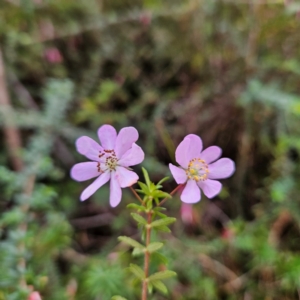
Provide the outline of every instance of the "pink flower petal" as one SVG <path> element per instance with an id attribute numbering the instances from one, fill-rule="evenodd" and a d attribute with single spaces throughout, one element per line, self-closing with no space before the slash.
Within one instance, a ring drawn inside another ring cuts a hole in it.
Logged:
<path id="1" fill-rule="evenodd" d="M 202 189 L 204 194 L 209 198 L 213 198 L 214 197 L 218 194 L 219 194 L 222 188 L 222 184 L 219 181 L 207 179 L 207 180 L 198 182 L 198 186 Z"/>
<path id="2" fill-rule="evenodd" d="M 79 163 L 74 165 L 71 170 L 70 173 L 71 177 L 75 180 L 80 182 L 81 181 L 89 180 L 90 179 L 100 175 L 100 172 L 98 172 L 98 163 L 96 162 L 82 162 L 84 163 Z"/>
<path id="3" fill-rule="evenodd" d="M 137 174 L 134 172 L 127 169 L 123 167 L 117 167 L 115 174 L 115 178 L 116 178 L 120 186 L 121 187 L 123 188 L 131 186 L 137 182 L 139 178 Z"/>
<path id="4" fill-rule="evenodd" d="M 234 173 L 235 169 L 235 165 L 234 163 L 231 159 L 227 158 L 222 158 L 213 163 L 208 166 L 209 170 L 208 178 L 211 179 L 221 179 L 229 177 Z"/>
<path id="5" fill-rule="evenodd" d="M 169 166 L 171 172 L 176 182 L 176 183 L 181 184 L 186 182 L 187 181 L 187 177 L 186 172 L 182 169 L 170 163 Z"/>
<path id="6" fill-rule="evenodd" d="M 202 141 L 199 136 L 192 134 L 188 134 L 184 139 L 178 146 L 175 153 L 176 159 L 179 165 L 186 169 L 187 168 L 190 161 L 191 160 L 195 158 L 199 158 L 202 148 Z"/>
<path id="7" fill-rule="evenodd" d="M 102 125 L 98 130 L 98 136 L 100 141 L 103 148 L 107 150 L 113 150 L 115 147 L 117 133 L 114 127 L 110 125 Z"/>
<path id="8" fill-rule="evenodd" d="M 110 178 L 110 173 L 108 172 L 106 172 L 101 175 L 91 184 L 83 191 L 80 197 L 81 202 L 82 201 L 84 201 L 87 199 L 93 194 L 103 185 L 107 182 L 108 182 Z"/>
<path id="9" fill-rule="evenodd" d="M 123 154 L 121 158 L 118 163 L 120 165 L 124 167 L 134 166 L 135 165 L 141 163 L 144 159 L 144 153 L 142 149 L 137 144 L 133 143 L 131 148 Z"/>
<path id="10" fill-rule="evenodd" d="M 118 158 L 122 158 L 122 157 L 132 146 L 132 144 L 136 142 L 138 138 L 138 131 L 133 127 L 126 127 L 121 129 L 116 139 L 115 151 Z"/>
<path id="11" fill-rule="evenodd" d="M 180 215 L 182 220 L 184 224 L 188 225 L 192 225 L 193 223 L 193 206 L 191 204 L 183 203 L 182 204 L 180 210 Z"/>
<path id="12" fill-rule="evenodd" d="M 115 175 L 113 171 L 113 173 L 111 178 L 110 187 L 110 204 L 112 207 L 116 207 L 120 202 L 121 201 L 122 193 L 121 188 L 118 181 L 116 177 L 116 173 Z"/>
<path id="13" fill-rule="evenodd" d="M 40 296 L 39 292 L 35 291 L 33 292 L 29 295 L 29 296 L 27 300 L 42 300 L 41 296 Z"/>
<path id="14" fill-rule="evenodd" d="M 200 201 L 201 199 L 201 195 L 199 187 L 197 185 L 196 181 L 192 180 L 188 180 L 186 185 L 181 195 L 181 200 L 186 203 L 195 203 Z"/>
<path id="15" fill-rule="evenodd" d="M 204 160 L 208 164 L 214 161 L 215 161 L 221 156 L 222 152 L 221 148 L 220 148 L 216 146 L 212 146 L 207 148 L 200 154 L 200 158 Z"/>
<path id="16" fill-rule="evenodd" d="M 89 159 L 95 161 L 100 161 L 99 156 L 99 152 L 103 150 L 103 149 L 97 142 L 90 138 L 86 136 L 82 136 L 76 140 L 76 143 L 77 151 L 81 154 L 85 156 Z"/>

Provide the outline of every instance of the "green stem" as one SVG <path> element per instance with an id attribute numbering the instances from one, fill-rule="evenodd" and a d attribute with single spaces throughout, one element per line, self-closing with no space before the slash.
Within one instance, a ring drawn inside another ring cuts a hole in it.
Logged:
<path id="1" fill-rule="evenodd" d="M 18 267 L 21 271 L 20 286 L 24 288 L 27 288 L 27 283 L 24 274 L 26 267 L 26 261 L 24 255 L 23 257 L 25 250 L 25 242 L 23 241 L 21 242 L 20 242 L 18 246 L 19 250 L 22 255 L 19 260 L 18 263 Z M 27 197 L 31 196 L 34 189 L 35 181 L 35 175 L 32 175 L 28 177 L 28 179 L 26 185 L 24 189 L 24 193 Z M 25 219 L 19 226 L 19 229 L 23 234 L 25 237 L 27 230 L 28 225 Z M 27 203 L 22 204 L 21 209 L 24 214 L 27 215 L 30 207 L 27 199 Z"/>
<path id="2" fill-rule="evenodd" d="M 147 292 L 148 286 L 148 281 L 147 281 L 149 273 L 150 255 L 151 254 L 147 251 L 145 252 L 144 269 L 144 279 L 142 289 L 142 300 L 147 300 L 148 290 Z M 152 216 L 152 211 L 151 211 L 147 213 L 147 218 L 146 237 L 146 248 L 148 248 L 148 246 L 150 243 L 151 232 L 151 228 L 149 225 L 151 224 Z"/>

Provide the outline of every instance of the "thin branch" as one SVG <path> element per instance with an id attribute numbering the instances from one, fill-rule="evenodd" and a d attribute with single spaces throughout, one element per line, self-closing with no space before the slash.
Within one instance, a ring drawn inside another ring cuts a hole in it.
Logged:
<path id="1" fill-rule="evenodd" d="M 175 194 L 178 190 L 179 189 L 183 186 L 183 184 L 179 184 L 170 194 L 171 196 Z M 159 206 L 160 206 L 166 202 L 169 198 L 167 197 L 163 199 L 158 205 Z"/>
<path id="2" fill-rule="evenodd" d="M 144 277 L 142 289 L 142 300 L 147 300 L 148 292 L 148 280 L 150 259 L 150 253 L 148 250 L 145 252 L 144 269 Z M 151 228 L 152 227 L 148 226 L 146 228 L 146 248 L 147 250 L 149 243 L 150 245 L 151 232 Z M 153 213 L 149 212 L 147 214 L 147 225 L 150 225 L 151 223 L 152 218 L 152 214 Z"/>
<path id="3" fill-rule="evenodd" d="M 18 130 L 14 124 L 11 115 L 13 111 L 7 88 L 5 69 L 1 48 L 0 49 L 0 105 L 1 109 L 0 112 L 2 115 L 4 126 L 4 132 L 6 144 L 8 151 L 8 153 L 11 159 L 13 167 L 15 171 L 21 171 L 24 165 L 19 155 L 21 147 L 21 139 L 20 134 Z"/>
<path id="4" fill-rule="evenodd" d="M 143 201 L 137 193 L 132 187 L 131 185 L 130 187 L 129 187 L 137 199 L 143 204 L 145 203 Z"/>

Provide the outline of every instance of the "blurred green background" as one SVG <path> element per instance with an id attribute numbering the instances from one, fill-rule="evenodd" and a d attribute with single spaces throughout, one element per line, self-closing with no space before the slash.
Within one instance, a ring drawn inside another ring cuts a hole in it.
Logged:
<path id="1" fill-rule="evenodd" d="M 39 291 L 44 300 L 108 300 L 117 293 L 131 300 L 140 299 L 140 285 L 134 285 L 125 269 L 132 260 L 142 262 L 131 257 L 129 249 L 118 243 L 117 236 L 126 235 L 138 238 L 138 232 L 125 205 L 134 200 L 130 191 L 124 189 L 122 203 L 114 210 L 109 207 L 107 186 L 103 187 L 88 200 L 80 204 L 79 195 L 88 183 L 76 183 L 69 178 L 69 171 L 73 164 L 87 160 L 75 152 L 74 142 L 78 136 L 87 135 L 96 139 L 96 130 L 103 124 L 111 124 L 119 129 L 125 126 L 135 126 L 140 134 L 139 145 L 145 150 L 146 158 L 142 164 L 155 182 L 169 174 L 168 163 L 174 161 L 174 150 L 186 134 L 195 133 L 202 137 L 205 147 L 218 144 L 223 150 L 223 156 L 233 159 L 237 167 L 234 176 L 223 181 L 222 193 L 211 201 L 204 198 L 194 207 L 182 206 L 178 196 L 167 202 L 168 215 L 178 217 L 172 233 L 161 236 L 167 246 L 164 254 L 168 257 L 168 268 L 178 272 L 176 279 L 166 281 L 169 291 L 168 296 L 156 292 L 148 299 L 197 300 L 271 300 L 300 299 L 300 160 L 300 3 L 296 1 L 252 0 L 164 0 L 0 0 L 0 172 L 0 299 L 17 300 L 28 299 L 28 289 Z M 163 269 L 165 263 L 153 258 L 152 270 Z M 171 178 L 163 187 L 169 192 L 177 185 Z M 141 165 L 134 168 L 141 176 Z"/>

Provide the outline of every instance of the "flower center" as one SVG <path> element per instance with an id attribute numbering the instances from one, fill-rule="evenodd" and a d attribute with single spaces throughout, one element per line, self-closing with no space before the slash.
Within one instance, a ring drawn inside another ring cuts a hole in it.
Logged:
<path id="1" fill-rule="evenodd" d="M 203 181 L 207 179 L 209 171 L 208 166 L 205 161 L 199 158 L 195 158 L 190 161 L 188 165 L 188 169 L 186 169 L 186 174 L 190 180 L 191 179 L 197 181 Z"/>
<path id="2" fill-rule="evenodd" d="M 101 158 L 106 168 L 106 170 L 101 170 L 100 166 L 100 162 L 99 164 L 98 169 L 99 172 L 103 172 L 107 170 L 111 172 L 116 170 L 116 165 L 117 167 L 118 160 L 116 156 L 115 151 L 113 150 L 104 149 L 103 151 L 99 151 L 99 158 Z"/>

